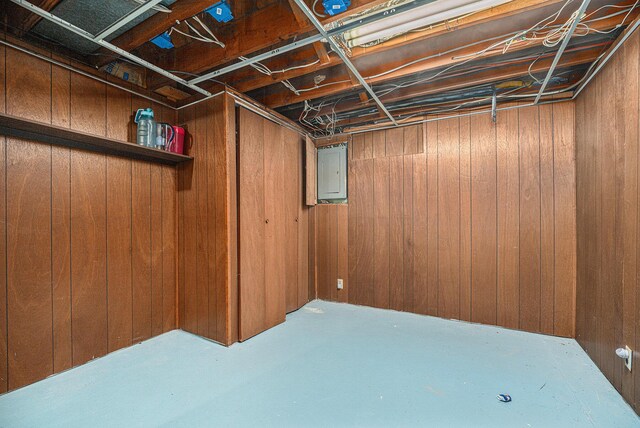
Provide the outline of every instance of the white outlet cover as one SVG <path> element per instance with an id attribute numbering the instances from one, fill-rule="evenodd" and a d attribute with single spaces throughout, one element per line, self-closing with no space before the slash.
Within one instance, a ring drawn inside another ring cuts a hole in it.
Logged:
<path id="1" fill-rule="evenodd" d="M 338 279 L 337 282 L 337 289 L 342 290 L 343 288 L 343 279 Z"/>

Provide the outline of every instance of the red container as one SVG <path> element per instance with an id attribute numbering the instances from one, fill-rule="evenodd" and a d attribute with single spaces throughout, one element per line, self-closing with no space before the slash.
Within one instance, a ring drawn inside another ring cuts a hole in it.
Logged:
<path id="1" fill-rule="evenodd" d="M 169 145 L 167 150 L 179 154 L 184 154 L 184 147 L 185 131 L 183 127 L 173 126 L 174 136 L 173 141 Z"/>

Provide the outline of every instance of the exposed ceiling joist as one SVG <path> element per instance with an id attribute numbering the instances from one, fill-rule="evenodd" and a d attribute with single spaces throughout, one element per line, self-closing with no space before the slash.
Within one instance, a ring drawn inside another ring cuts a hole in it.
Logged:
<path id="1" fill-rule="evenodd" d="M 38 15 L 26 12 L 24 9 L 20 9 L 20 15 L 23 15 L 23 19 L 18 18 L 22 23 L 19 25 L 20 37 L 28 32 L 40 22 L 42 18 Z M 38 0 L 33 2 L 34 4 L 44 10 L 49 12 L 59 4 L 63 0 Z"/>
<path id="2" fill-rule="evenodd" d="M 438 26 L 428 30 L 414 33 L 394 39 L 377 46 L 368 48 L 352 48 L 352 60 L 362 58 L 389 50 L 439 36 L 443 34 L 506 18 L 516 13 L 526 12 L 551 6 L 564 0 L 516 0 L 485 11 L 455 20 L 455 26 Z M 341 64 L 340 59 L 334 56 L 329 58 L 327 62 L 321 62 L 310 67 L 296 68 L 286 72 L 268 76 L 263 75 L 247 70 L 237 76 L 240 83 L 229 82 L 232 86 L 241 91 L 246 92 L 312 73 Z M 286 69 L 293 63 L 287 58 L 281 57 L 273 59 L 272 69 Z"/>
<path id="3" fill-rule="evenodd" d="M 553 55 L 548 55 L 547 57 L 539 61 L 529 70 L 530 62 L 522 61 L 506 67 L 501 67 L 499 72 L 489 70 L 474 74 L 472 81 L 467 74 L 453 78 L 449 78 L 414 89 L 410 94 L 400 94 L 393 98 L 384 101 L 390 107 L 393 103 L 430 95 L 441 94 L 477 86 L 491 84 L 528 77 L 530 72 L 534 74 L 541 74 L 548 70 L 553 60 Z M 567 53 L 558 64 L 558 69 L 565 69 L 588 64 L 596 60 L 601 53 L 602 46 L 598 46 Z M 373 118 L 384 118 L 377 113 L 359 116 L 356 120 L 361 121 Z M 412 110 L 392 111 L 394 115 L 413 113 L 421 111 L 419 107 Z M 323 110 L 318 114 L 328 114 L 328 110 Z M 348 110 L 343 109 L 335 112 L 342 113 Z M 340 126 L 340 121 L 335 124 Z M 535 93 L 530 96 L 535 97 Z"/>
<path id="4" fill-rule="evenodd" d="M 209 43 L 192 42 L 174 50 L 158 65 L 166 69 L 178 69 L 182 71 L 197 74 L 204 72 L 236 59 L 273 46 L 288 40 L 302 33 L 313 30 L 313 26 L 309 25 L 301 27 L 288 5 L 276 3 L 257 11 L 254 14 L 229 22 L 217 36 L 226 45 L 224 49 Z M 211 29 L 216 32 L 215 28 Z"/>
<path id="5" fill-rule="evenodd" d="M 349 71 L 356 79 L 358 81 L 359 85 L 363 87 L 376 104 L 379 110 L 387 116 L 391 122 L 395 124 L 395 120 L 370 86 L 359 73 L 346 54 L 342 50 L 342 49 L 327 32 L 319 21 L 315 17 L 306 4 L 301 0 L 294 0 L 307 17 L 314 25 L 319 33 L 324 36 L 334 51 L 340 58 Z"/>
<path id="6" fill-rule="evenodd" d="M 456 75 L 444 77 L 440 79 L 410 88 L 398 91 L 385 98 L 385 102 L 390 105 L 407 100 L 429 95 L 453 91 L 465 88 L 523 78 L 533 80 L 528 73 L 537 74 L 546 72 L 551 63 L 554 54 L 550 53 L 540 58 L 530 69 L 530 60 L 521 59 L 501 67 L 497 70 L 491 69 L 471 73 L 463 71 Z M 600 43 L 593 46 L 575 48 L 567 51 L 567 56 L 558 66 L 563 69 L 586 64 L 597 59 L 601 52 L 608 44 Z M 354 112 L 369 107 L 367 104 L 354 100 L 349 102 L 342 103 L 335 107 L 325 107 L 317 113 L 321 115 L 333 112 L 337 113 Z"/>
<path id="7" fill-rule="evenodd" d="M 111 43 L 126 51 L 132 51 L 147 42 L 154 37 L 168 30 L 171 26 L 175 25 L 176 20 L 183 20 L 201 12 L 212 4 L 212 0 L 179 0 L 169 8 L 173 11 L 170 13 L 158 13 L 111 41 Z M 98 56 L 95 64 L 99 66 L 103 65 L 111 61 L 111 58 L 106 58 Z"/>
<path id="8" fill-rule="evenodd" d="M 468 58 L 476 53 L 492 47 L 497 43 L 494 41 L 489 41 L 457 51 L 454 58 L 452 55 L 440 55 L 439 51 L 417 53 L 414 57 L 403 58 L 400 60 L 379 65 L 366 71 L 365 79 L 370 83 L 378 83 L 408 76 L 414 74 L 468 62 Z M 284 90 L 265 96 L 261 101 L 272 108 L 275 108 L 317 98 L 335 95 L 341 92 L 352 90 L 355 86 L 350 80 L 347 73 L 335 75 L 331 80 L 335 84 L 310 91 L 298 95 Z M 596 21 L 590 26 L 597 31 L 608 31 L 615 28 L 620 22 L 620 17 L 613 17 Z M 542 48 L 542 40 L 530 43 L 511 44 L 510 52 L 515 52 L 537 46 Z M 500 45 L 473 59 L 487 58 L 502 55 L 504 51 Z M 366 76 L 375 76 L 388 70 L 414 62 L 415 63 L 384 75 L 371 78 Z M 505 40 L 511 35 L 503 35 Z M 418 61 L 422 58 L 429 58 L 423 61 Z"/>

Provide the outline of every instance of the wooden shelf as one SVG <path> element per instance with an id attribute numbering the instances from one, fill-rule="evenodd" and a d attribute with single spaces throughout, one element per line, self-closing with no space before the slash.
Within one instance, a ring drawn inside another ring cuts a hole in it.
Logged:
<path id="1" fill-rule="evenodd" d="M 94 135 L 57 126 L 33 121 L 0 113 L 0 134 L 10 136 L 70 147 L 137 159 L 173 165 L 192 160 L 192 157 L 152 148 L 150 148 L 127 142 Z"/>

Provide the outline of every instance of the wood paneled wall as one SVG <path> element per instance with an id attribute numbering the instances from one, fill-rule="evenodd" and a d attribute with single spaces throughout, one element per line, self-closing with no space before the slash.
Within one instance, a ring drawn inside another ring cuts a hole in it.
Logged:
<path id="1" fill-rule="evenodd" d="M 15 389 L 176 327 L 176 227 L 175 222 L 177 174 L 174 168 L 124 158 L 0 136 L 0 392 Z M 0 110 L 9 114 L 85 132 L 132 141 L 131 114 L 136 108 L 150 106 L 148 101 L 12 49 L 0 46 Z M 164 121 L 175 120 L 173 110 L 152 106 Z"/>
<path id="2" fill-rule="evenodd" d="M 244 108 L 239 108 L 238 116 L 239 244 L 240 340 L 245 340 L 265 330 L 285 321 L 286 313 L 296 310 L 309 301 L 309 209 L 306 205 L 304 193 L 305 145 L 299 134 Z"/>
<path id="3" fill-rule="evenodd" d="M 623 46 L 577 99 L 576 110 L 577 204 L 577 340 L 612 383 L 635 409 L 640 412 L 640 293 L 638 278 L 640 243 L 638 238 L 639 202 L 639 113 L 639 90 L 640 34 L 636 32 Z M 615 355 L 615 348 L 629 346 L 634 350 L 634 368 L 631 373 L 623 366 L 623 361 Z"/>
<path id="4" fill-rule="evenodd" d="M 574 105 L 568 102 L 500 112 L 495 125 L 488 114 L 430 122 L 421 128 L 392 129 L 354 136 L 350 148 L 348 205 L 321 205 L 316 207 L 316 270 L 319 298 L 464 320 L 570 337 L 574 336 L 575 290 L 575 212 Z M 345 279 L 344 290 L 337 291 L 336 278 Z"/>
<path id="5" fill-rule="evenodd" d="M 178 218 L 179 240 L 179 312 L 180 328 L 225 344 L 230 344 L 238 341 L 237 243 L 236 143 L 235 106 L 233 99 L 225 94 L 179 111 L 180 123 L 184 123 L 193 140 L 189 153 L 195 160 L 179 167 Z"/>

